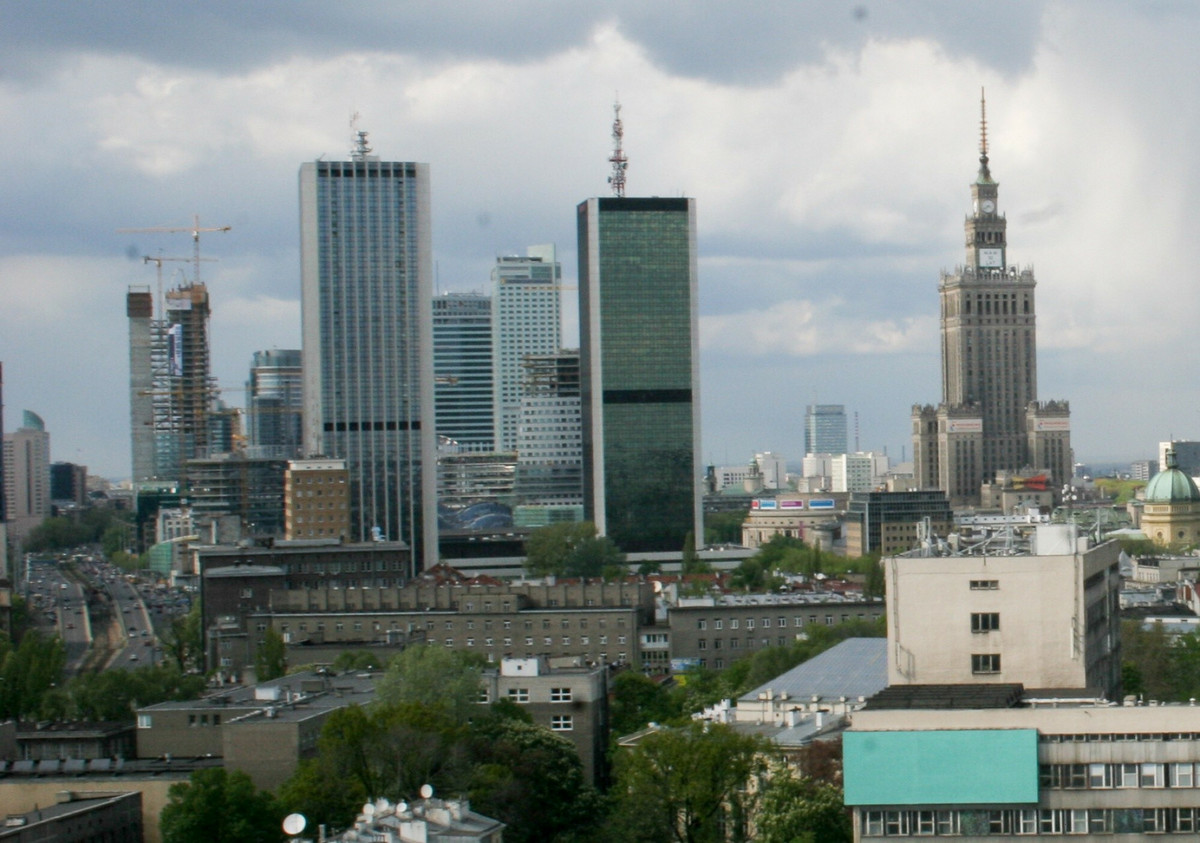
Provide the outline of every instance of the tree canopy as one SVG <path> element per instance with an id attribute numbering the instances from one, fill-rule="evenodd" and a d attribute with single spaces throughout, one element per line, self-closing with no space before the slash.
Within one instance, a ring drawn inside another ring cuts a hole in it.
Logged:
<path id="1" fill-rule="evenodd" d="M 194 772 L 189 781 L 172 784 L 168 792 L 168 801 L 161 812 L 160 829 L 164 843 L 210 843 L 214 841 L 238 841 L 242 843 L 276 843 L 283 838 L 281 824 L 284 814 L 270 792 L 257 790 L 248 775 L 240 771 L 227 771 L 222 768 L 211 768 Z"/>
<path id="2" fill-rule="evenodd" d="M 617 546 L 608 537 L 599 537 L 594 523 L 585 521 L 555 524 L 534 530 L 525 543 L 526 559 L 525 568 L 533 576 L 599 577 L 624 568 L 625 558 Z"/>
<path id="3" fill-rule="evenodd" d="M 481 667 L 483 660 L 460 650 L 418 645 L 407 648 L 393 658 L 377 686 L 377 701 L 384 706 L 404 703 L 416 703 L 444 713 L 456 722 L 465 722 L 475 710 L 481 688 Z"/>

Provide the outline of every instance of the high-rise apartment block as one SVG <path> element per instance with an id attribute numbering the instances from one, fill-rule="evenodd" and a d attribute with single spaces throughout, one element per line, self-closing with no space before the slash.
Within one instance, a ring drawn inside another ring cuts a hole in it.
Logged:
<path id="1" fill-rule="evenodd" d="M 371 153 L 363 131 L 349 161 L 323 160 L 302 164 L 300 174 L 305 432 L 305 453 L 346 460 L 349 476 L 351 540 L 364 542 L 374 536 L 411 543 L 415 567 L 437 563 L 436 468 L 432 321 L 432 255 L 429 169 L 427 164 L 382 161 Z"/>
<path id="2" fill-rule="evenodd" d="M 291 459 L 300 456 L 302 451 L 302 419 L 303 401 L 302 352 L 298 349 L 271 349 L 254 352 L 246 388 L 246 409 L 249 446 L 248 455 L 257 458 Z"/>
<path id="3" fill-rule="evenodd" d="M 6 515 L 10 535 L 19 540 L 50 515 L 50 434 L 46 431 L 44 422 L 35 412 L 25 410 L 21 427 L 3 436 L 4 500 L 7 508 Z"/>
<path id="4" fill-rule="evenodd" d="M 624 198 L 592 198 L 577 206 L 585 513 L 601 531 L 627 552 L 681 550 L 690 532 L 702 543 L 699 380 L 698 375 L 696 218 L 693 198 Z"/>
<path id="5" fill-rule="evenodd" d="M 805 454 L 841 454 L 847 452 L 847 419 L 844 405 L 832 405 L 812 404 L 807 406 L 805 416 L 804 439 Z"/>
<path id="6" fill-rule="evenodd" d="M 452 441 L 457 450 L 491 451 L 494 442 L 493 337 L 492 297 L 477 293 L 446 293 L 433 298 L 433 361 L 435 381 L 435 412 L 438 437 Z"/>
<path id="7" fill-rule="evenodd" d="M 965 218 L 966 263 L 951 273 L 943 273 L 939 285 L 941 304 L 942 401 L 937 407 L 916 405 L 913 409 L 914 474 L 921 488 L 942 488 L 955 506 L 978 505 L 983 483 L 995 480 L 999 471 L 1019 473 L 1025 470 L 1049 475 L 1052 483 L 1066 483 L 1071 476 L 1070 422 L 1067 402 L 1037 402 L 1035 277 L 1032 270 L 1009 264 L 1006 217 L 998 208 L 998 185 L 990 173 L 984 122 L 978 175 L 971 187 L 972 213 Z"/>
<path id="8" fill-rule="evenodd" d="M 524 357 L 531 354 L 554 354 L 561 346 L 561 265 L 556 261 L 554 245 L 528 246 L 526 256 L 508 256 L 498 258 L 492 272 L 494 295 L 493 318 L 495 413 L 495 448 L 499 451 L 515 450 L 520 420 Z"/>

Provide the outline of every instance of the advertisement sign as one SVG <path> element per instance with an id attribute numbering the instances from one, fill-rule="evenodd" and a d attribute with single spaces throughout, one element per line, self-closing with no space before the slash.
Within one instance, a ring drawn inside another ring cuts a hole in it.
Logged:
<path id="1" fill-rule="evenodd" d="M 830 510 L 835 509 L 835 501 L 832 499 L 813 499 L 808 502 L 808 506 L 810 510 Z"/>
<path id="2" fill-rule="evenodd" d="M 982 433 L 983 429 L 983 424 L 982 419 L 947 419 L 947 433 Z"/>
<path id="3" fill-rule="evenodd" d="M 783 509 L 804 509 L 804 502 L 801 500 L 784 500 L 780 502 L 780 507 Z"/>
<path id="4" fill-rule="evenodd" d="M 1035 422 L 1035 430 L 1039 432 L 1068 432 L 1070 429 L 1070 420 L 1067 418 L 1058 418 L 1056 419 L 1037 419 Z"/>
<path id="5" fill-rule="evenodd" d="M 757 508 L 763 510 L 773 510 L 777 509 L 777 502 L 773 499 L 762 499 L 755 502 L 756 504 L 754 508 Z"/>

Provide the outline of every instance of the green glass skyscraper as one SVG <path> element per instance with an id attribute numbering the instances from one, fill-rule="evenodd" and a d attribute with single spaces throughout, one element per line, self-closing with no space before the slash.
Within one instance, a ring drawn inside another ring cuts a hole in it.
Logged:
<path id="1" fill-rule="evenodd" d="M 592 198 L 578 205 L 579 294 L 584 461 L 584 500 L 586 517 L 626 552 L 681 551 L 689 531 L 702 546 L 697 308 L 697 265 L 695 200 L 683 198 L 612 198 Z"/>

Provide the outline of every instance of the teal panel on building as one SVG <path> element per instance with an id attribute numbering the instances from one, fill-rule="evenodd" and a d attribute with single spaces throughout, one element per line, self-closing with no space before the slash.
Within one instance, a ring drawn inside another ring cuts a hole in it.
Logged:
<path id="1" fill-rule="evenodd" d="M 1035 804 L 1038 800 L 1037 730 L 960 730 L 954 731 L 846 732 L 843 743 L 845 801 L 847 805 Z"/>

